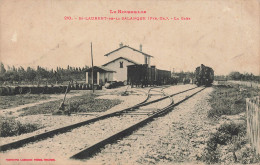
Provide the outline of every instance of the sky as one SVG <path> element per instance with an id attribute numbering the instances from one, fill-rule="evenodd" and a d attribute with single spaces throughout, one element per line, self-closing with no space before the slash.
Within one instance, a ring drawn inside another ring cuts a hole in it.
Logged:
<path id="1" fill-rule="evenodd" d="M 151 61 L 157 68 L 178 71 L 194 71 L 197 66 L 204 64 L 213 68 L 216 74 L 227 74 L 232 71 L 238 71 L 242 73 L 248 72 L 256 75 L 260 75 L 260 2 L 256 0 L 164 0 L 161 1 L 155 0 L 146 1 L 142 0 L 123 1 L 115 0 L 108 1 L 93 0 L 22 0 L 0 0 L 0 14 L 1 18 L 0 31 L 0 60 L 6 65 L 14 66 L 35 67 L 38 65 L 48 68 L 65 67 L 69 66 L 80 67 L 87 65 L 91 65 L 91 55 L 90 42 L 93 46 L 94 65 L 103 65 L 107 60 L 104 55 L 118 48 L 121 42 L 126 45 L 138 49 L 140 44 L 142 44 L 144 52 L 155 57 Z M 112 21 L 64 20 L 69 16 L 73 18 L 84 17 L 161 17 L 175 18 L 187 17 L 191 20 L 180 20 L 158 21 L 154 20 L 136 21 Z M 133 11 L 146 11 L 146 14 L 110 14 L 110 10 L 116 11 L 120 10 Z"/>

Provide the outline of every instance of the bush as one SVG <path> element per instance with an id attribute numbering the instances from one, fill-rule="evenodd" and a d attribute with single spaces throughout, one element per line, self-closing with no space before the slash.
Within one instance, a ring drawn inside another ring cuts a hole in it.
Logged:
<path id="1" fill-rule="evenodd" d="M 21 135 L 22 134 L 32 132 L 41 128 L 43 128 L 40 125 L 36 124 L 26 123 L 28 124 L 23 124 L 18 121 L 17 121 L 13 118 L 1 118 L 0 129 L 0 137 L 5 137 Z"/>
<path id="2" fill-rule="evenodd" d="M 81 101 L 78 101 L 74 100 L 76 101 L 69 102 L 69 111 L 72 112 L 78 112 L 79 111 L 79 107 L 81 103 L 79 102 Z"/>
<path id="3" fill-rule="evenodd" d="M 246 123 L 236 123 L 233 122 L 229 123 L 225 123 L 218 128 L 216 133 L 213 133 L 207 143 L 204 154 L 201 159 L 201 160 L 206 162 L 209 163 L 220 163 L 229 164 L 230 162 L 243 163 L 241 164 L 255 163 L 259 163 L 260 161 L 260 156 L 257 156 L 255 152 L 252 148 L 248 143 L 248 140 L 246 136 Z"/>
<path id="4" fill-rule="evenodd" d="M 218 107 L 220 108 L 215 108 L 209 111 L 208 112 L 208 117 L 211 118 L 215 117 L 219 117 L 223 115 L 227 115 L 230 114 L 231 110 L 228 108 L 222 107 Z"/>
<path id="5" fill-rule="evenodd" d="M 239 123 L 231 122 L 229 123 L 225 123 L 223 124 L 218 128 L 216 133 L 212 133 L 209 140 L 208 140 L 204 155 L 203 154 L 202 160 L 207 162 L 210 163 L 217 163 L 220 161 L 220 157 L 221 157 L 220 153 L 218 150 L 218 146 L 222 145 L 226 145 L 232 141 L 230 140 L 239 139 L 241 139 L 236 137 L 242 137 L 245 135 L 246 131 L 246 124 L 244 123 Z"/>

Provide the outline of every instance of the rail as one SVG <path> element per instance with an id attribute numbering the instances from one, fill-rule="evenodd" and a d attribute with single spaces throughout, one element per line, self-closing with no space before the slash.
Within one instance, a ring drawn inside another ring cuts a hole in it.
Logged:
<path id="1" fill-rule="evenodd" d="M 70 157 L 70 159 L 87 159 L 91 157 L 95 154 L 99 152 L 105 145 L 110 144 L 115 142 L 119 139 L 121 139 L 129 135 L 133 132 L 139 128 L 143 126 L 155 118 L 161 116 L 165 115 L 169 112 L 172 111 L 172 108 L 182 103 L 195 95 L 205 89 L 205 87 L 200 90 L 187 97 L 176 103 L 175 104 L 172 102 L 167 106 L 161 109 L 157 110 L 157 112 L 140 121 L 133 125 L 121 131 L 120 131 L 113 135 L 107 138 L 102 140 L 95 144 L 77 153 Z M 165 96 L 168 97 L 170 96 Z"/>

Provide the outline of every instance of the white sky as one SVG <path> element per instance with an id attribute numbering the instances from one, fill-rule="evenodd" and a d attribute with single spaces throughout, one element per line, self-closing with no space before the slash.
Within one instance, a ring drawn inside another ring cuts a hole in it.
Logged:
<path id="1" fill-rule="evenodd" d="M 152 62 L 159 68 L 166 69 L 175 68 L 175 71 L 194 71 L 195 67 L 202 63 L 213 68 L 216 74 L 227 74 L 231 71 L 250 72 L 256 74 L 260 74 L 260 17 L 259 19 L 260 6 L 258 0 L 250 0 L 246 1 L 242 0 L 187 0 L 139 1 L 135 0 L 129 1 L 100 1 L 67 0 L 63 1 L 59 0 L 1 0 L 0 14 L 1 18 L 0 31 L 0 60 L 5 64 L 25 67 L 30 66 L 34 67 L 38 65 L 50 68 L 56 68 L 56 66 L 66 67 L 67 65 L 78 66 L 90 65 L 90 42 L 93 42 L 94 65 L 102 65 L 106 60 L 105 54 L 118 48 L 120 41 L 134 48 L 139 49 L 139 45 L 142 43 L 144 52 L 153 56 Z M 90 21 L 81 21 L 77 20 L 69 21 L 64 20 L 64 16 L 81 16 L 85 17 L 92 16 L 112 16 L 116 17 L 129 16 L 135 16 L 128 14 L 110 14 L 109 10 L 119 10 L 145 10 L 148 14 L 140 14 L 136 16 L 155 17 L 191 17 L 190 21 Z"/>

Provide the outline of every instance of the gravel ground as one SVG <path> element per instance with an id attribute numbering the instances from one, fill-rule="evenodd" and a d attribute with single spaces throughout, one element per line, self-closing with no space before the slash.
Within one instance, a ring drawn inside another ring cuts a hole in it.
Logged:
<path id="1" fill-rule="evenodd" d="M 177 107 L 170 113 L 163 117 L 158 118 L 144 127 L 135 132 L 134 134 L 122 140 L 118 143 L 113 145 L 108 145 L 102 152 L 86 162 L 92 164 L 158 164 L 175 164 L 173 163 L 182 164 L 202 164 L 198 161 L 209 137 L 209 133 L 216 126 L 207 119 L 207 111 L 210 107 L 207 101 L 209 94 L 212 90 L 212 88 L 208 88 L 187 101 L 185 104 L 182 104 Z"/>

